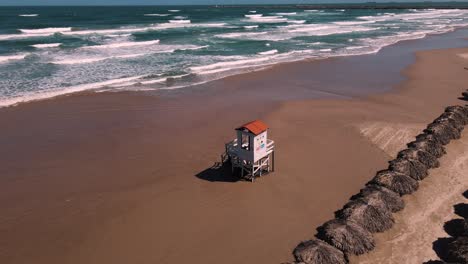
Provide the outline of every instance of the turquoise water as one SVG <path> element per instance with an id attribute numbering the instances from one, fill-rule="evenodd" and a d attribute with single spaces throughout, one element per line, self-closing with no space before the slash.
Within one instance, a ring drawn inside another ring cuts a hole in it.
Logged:
<path id="1" fill-rule="evenodd" d="M 227 76 L 268 67 L 277 63 L 313 58 L 366 54 L 378 52 L 382 48 L 402 40 L 422 38 L 429 34 L 440 34 L 468 24 L 468 10 L 455 9 L 445 10 L 423 9 L 342 9 L 308 10 L 290 7 L 242 7 L 230 8 L 177 6 L 177 7 L 15 7 L 0 9 L 0 106 L 6 106 L 25 101 L 51 97 L 58 95 L 87 90 L 135 90 L 176 89 L 221 78 Z"/>

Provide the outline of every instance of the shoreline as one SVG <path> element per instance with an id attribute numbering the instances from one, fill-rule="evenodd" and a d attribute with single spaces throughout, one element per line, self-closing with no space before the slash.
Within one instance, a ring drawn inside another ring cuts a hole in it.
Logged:
<path id="1" fill-rule="evenodd" d="M 15 107 L 30 103 L 39 102 L 45 100 L 62 99 L 60 98 L 71 96 L 95 95 L 101 93 L 132 93 L 155 94 L 178 93 L 178 90 L 189 90 L 208 87 L 215 85 L 220 82 L 234 78 L 243 78 L 252 74 L 267 72 L 273 72 L 278 68 L 283 69 L 297 65 L 301 65 L 339 59 L 350 59 L 375 55 L 387 49 L 398 48 L 398 46 L 403 46 L 408 42 L 423 41 L 430 42 L 432 37 L 442 37 L 448 34 L 453 34 L 459 32 L 468 31 L 468 26 L 459 26 L 452 30 L 441 33 L 434 32 L 432 33 L 426 33 L 424 37 L 417 37 L 410 39 L 399 40 L 394 43 L 382 47 L 375 52 L 361 54 L 345 55 L 333 55 L 329 57 L 319 58 L 304 58 L 302 59 L 258 66 L 250 72 L 241 72 L 206 81 L 199 83 L 189 84 L 173 88 L 169 87 L 156 89 L 149 87 L 138 88 L 134 85 L 134 90 L 130 87 L 124 89 L 118 88 L 107 90 L 106 86 L 94 88 L 81 88 L 84 86 L 97 85 L 98 83 L 81 84 L 66 88 L 65 89 L 73 88 L 73 91 L 60 91 L 61 88 L 56 89 L 56 91 L 50 91 L 43 93 L 37 93 L 32 95 L 28 95 L 29 99 L 24 100 L 24 96 L 19 98 L 10 98 L 0 104 L 0 109 L 4 108 Z M 450 44 L 446 43 L 445 46 L 457 47 L 457 44 Z M 109 83 L 114 82 L 117 80 L 108 80 L 101 83 Z M 120 79 L 131 79 L 135 77 L 124 77 Z M 371 91 L 367 94 L 372 94 L 376 91 Z M 326 94 L 322 97 L 327 98 Z"/>
<path id="2" fill-rule="evenodd" d="M 317 100 L 305 100 L 315 94 L 301 86 L 300 78 L 293 79 L 296 95 L 284 104 L 284 92 L 274 93 L 282 88 L 270 89 L 275 83 L 274 75 L 285 69 L 224 80 L 205 90 L 190 94 L 190 100 L 175 96 L 162 97 L 142 94 L 101 94 L 90 96 L 73 96 L 0 110 L 0 122 L 5 125 L 0 138 L 0 156 L 5 163 L 0 169 L 1 179 L 0 206 L 5 213 L 0 220 L 0 259 L 8 263 L 105 263 L 173 263 L 177 262 L 204 263 L 246 263 L 253 259 L 262 264 L 291 260 L 291 252 L 300 240 L 312 237 L 316 226 L 327 220 L 380 169 L 384 168 L 394 150 L 403 145 L 447 105 L 460 103 L 457 98 L 467 81 L 463 67 L 467 62 L 453 54 L 468 53 L 467 48 L 419 52 L 415 63 L 403 72 L 409 78 L 394 90 L 382 94 L 343 100 L 339 97 Z M 277 143 L 277 171 L 253 184 L 226 177 L 222 171 L 210 171 L 211 165 L 218 160 L 224 142 L 232 138 L 234 125 L 263 116 L 271 128 L 272 139 Z M 261 93 L 272 90 L 272 98 L 261 100 L 246 99 Z M 389 142 L 380 142 L 378 134 L 399 134 Z M 343 62 L 311 63 L 320 68 L 329 63 L 332 68 Z M 222 94 L 211 94 L 217 85 L 223 85 Z M 283 74 L 294 74 L 297 68 L 290 69 Z M 253 92 L 244 87 L 256 87 Z M 337 87 L 326 91 L 336 92 Z"/>

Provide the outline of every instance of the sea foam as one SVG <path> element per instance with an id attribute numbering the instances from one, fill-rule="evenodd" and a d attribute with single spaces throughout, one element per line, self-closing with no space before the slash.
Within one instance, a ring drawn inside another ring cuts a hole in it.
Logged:
<path id="1" fill-rule="evenodd" d="M 117 78 L 110 80 L 99 82 L 83 84 L 44 91 L 36 92 L 28 92 L 18 96 L 7 98 L 0 100 L 0 107 L 4 107 L 18 104 L 23 102 L 34 101 L 49 98 L 56 97 L 61 95 L 79 92 L 96 89 L 102 88 L 107 86 L 114 85 L 120 83 L 127 82 L 143 78 L 144 76 L 136 76 L 132 77 Z"/>

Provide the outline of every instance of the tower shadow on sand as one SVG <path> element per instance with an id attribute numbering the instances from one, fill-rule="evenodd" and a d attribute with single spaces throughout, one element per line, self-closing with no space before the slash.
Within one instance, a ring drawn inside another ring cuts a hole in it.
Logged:
<path id="1" fill-rule="evenodd" d="M 237 182 L 241 180 L 239 176 L 237 174 L 232 172 L 231 164 L 228 162 L 220 163 L 222 162 L 216 162 L 213 166 L 195 175 L 197 178 L 208 181 L 213 182 L 230 182 L 232 183 Z"/>

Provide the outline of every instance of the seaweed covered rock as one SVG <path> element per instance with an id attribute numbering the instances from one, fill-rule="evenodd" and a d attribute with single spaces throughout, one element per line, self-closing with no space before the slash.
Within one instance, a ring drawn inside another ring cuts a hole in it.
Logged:
<path id="1" fill-rule="evenodd" d="M 428 173 L 428 167 L 417 160 L 404 158 L 398 158 L 389 162 L 389 170 L 393 171 L 407 175 L 416 180 L 421 180 L 427 177 Z"/>
<path id="2" fill-rule="evenodd" d="M 452 113 L 451 112 L 460 114 L 460 115 L 463 119 L 465 123 L 465 125 L 468 124 L 468 107 L 464 106 L 461 106 L 458 105 L 454 106 L 450 106 L 445 109 L 445 112 L 450 113 Z"/>
<path id="3" fill-rule="evenodd" d="M 420 161 L 423 164 L 428 168 L 436 168 L 440 166 L 440 164 L 437 158 L 433 155 L 428 152 L 422 150 L 412 149 L 411 148 L 400 151 L 397 156 L 399 158 L 411 159 Z"/>
<path id="4" fill-rule="evenodd" d="M 392 227 L 394 223 L 394 219 L 391 212 L 388 207 L 384 202 L 379 196 L 373 195 L 375 196 L 366 196 L 349 202 L 345 205 L 343 209 L 337 212 L 337 216 L 342 219 L 353 222 L 358 224 L 370 232 L 373 233 L 386 231 Z"/>
<path id="5" fill-rule="evenodd" d="M 448 142 L 444 144 L 444 141 L 433 135 L 428 133 L 423 132 L 423 133 L 416 136 L 416 141 L 425 140 L 431 141 L 443 147 L 444 145 L 448 144 Z"/>
<path id="6" fill-rule="evenodd" d="M 421 138 L 420 136 L 420 138 L 407 144 L 408 147 L 411 148 L 428 152 L 437 158 L 439 158 L 446 154 L 446 152 L 444 146 L 429 138 Z"/>
<path id="7" fill-rule="evenodd" d="M 428 125 L 424 132 L 431 134 L 438 138 L 444 145 L 448 144 L 451 140 L 460 138 L 460 135 L 461 137 L 460 131 L 457 130 L 447 122 L 443 122 L 445 123 L 432 123 Z"/>
<path id="8" fill-rule="evenodd" d="M 347 263 L 344 255 L 341 251 L 334 247 L 318 239 L 314 239 L 302 242 L 294 249 L 293 254 L 297 262 L 301 263 L 310 264 L 343 264 Z"/>
<path id="9" fill-rule="evenodd" d="M 335 219 L 327 222 L 322 226 L 318 228 L 318 232 L 317 237 L 325 241 L 344 252 L 348 254 L 360 255 L 373 250 L 375 246 L 375 242 L 371 233 L 356 223 L 351 221 L 347 221 L 342 219 Z"/>
<path id="10" fill-rule="evenodd" d="M 453 127 L 459 131 L 461 131 L 463 130 L 465 125 L 466 125 L 464 117 L 460 114 L 456 112 L 445 112 L 433 121 L 436 123 L 441 123 L 446 122 L 450 123 Z"/>
<path id="11" fill-rule="evenodd" d="M 379 185 L 387 188 L 401 195 L 410 194 L 416 191 L 419 187 L 418 182 L 409 176 L 393 171 L 388 170 L 384 170 L 378 172 L 376 176 L 372 179 L 370 183 Z"/>
<path id="12" fill-rule="evenodd" d="M 381 200 L 388 210 L 392 212 L 397 212 L 401 210 L 406 206 L 402 198 L 396 193 L 384 187 L 375 184 L 371 184 L 363 188 L 360 192 L 355 198 L 357 199 L 362 198 L 366 201 L 372 198 L 373 199 Z"/>
<path id="13" fill-rule="evenodd" d="M 447 257 L 446 261 L 453 262 L 464 263 L 468 263 L 468 237 L 458 237 L 453 241 L 448 244 L 447 249 Z"/>

